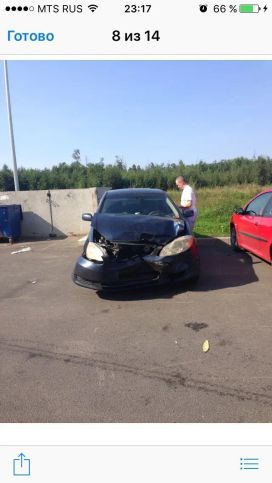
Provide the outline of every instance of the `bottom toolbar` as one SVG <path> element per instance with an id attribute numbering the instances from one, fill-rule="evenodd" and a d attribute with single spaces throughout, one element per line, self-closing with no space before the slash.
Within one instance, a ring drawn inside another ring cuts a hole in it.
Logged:
<path id="1" fill-rule="evenodd" d="M 28 447 L 0 446 L 0 481 L 4 483 L 15 481 L 18 476 L 25 481 L 32 481 L 39 483 L 47 483 L 51 480 L 60 482 L 71 483 L 76 481 L 102 483 L 147 483 L 178 482 L 185 481 L 189 483 L 203 481 L 211 483 L 228 483 L 232 481 L 267 483 L 272 481 L 272 447 L 268 446 L 126 446 L 36 446 Z"/>

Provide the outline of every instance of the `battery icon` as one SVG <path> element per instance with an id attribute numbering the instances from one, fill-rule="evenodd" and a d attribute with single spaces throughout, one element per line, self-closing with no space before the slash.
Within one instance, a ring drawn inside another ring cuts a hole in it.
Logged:
<path id="1" fill-rule="evenodd" d="M 239 7 L 239 12 L 242 13 L 259 13 L 259 12 L 261 9 L 258 4 L 240 4 Z"/>

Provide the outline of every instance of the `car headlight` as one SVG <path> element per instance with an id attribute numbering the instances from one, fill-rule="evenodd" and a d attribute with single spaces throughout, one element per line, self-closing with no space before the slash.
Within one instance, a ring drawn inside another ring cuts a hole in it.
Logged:
<path id="1" fill-rule="evenodd" d="M 191 235 L 187 235 L 178 238 L 174 240 L 163 248 L 160 253 L 160 256 L 169 256 L 176 255 L 180 253 L 182 253 L 190 249 L 193 244 L 194 239 Z"/>
<path id="2" fill-rule="evenodd" d="M 103 256 L 105 256 L 105 252 L 102 247 L 101 248 L 98 244 L 91 242 L 89 242 L 86 249 L 86 257 L 90 260 L 92 261 L 103 262 Z"/>

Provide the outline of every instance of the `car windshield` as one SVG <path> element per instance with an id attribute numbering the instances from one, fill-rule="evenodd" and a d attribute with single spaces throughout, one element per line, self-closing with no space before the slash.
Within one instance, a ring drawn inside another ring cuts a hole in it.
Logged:
<path id="1" fill-rule="evenodd" d="M 177 218 L 179 217 L 179 212 L 171 200 L 166 196 L 143 196 L 134 194 L 134 196 L 106 196 L 100 210 L 100 213 L 119 215 L 136 215 L 157 216 Z"/>

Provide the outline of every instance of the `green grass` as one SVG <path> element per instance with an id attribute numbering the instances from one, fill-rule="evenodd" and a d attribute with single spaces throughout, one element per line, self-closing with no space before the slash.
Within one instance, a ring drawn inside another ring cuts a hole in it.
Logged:
<path id="1" fill-rule="evenodd" d="M 251 198 L 268 187 L 261 187 L 252 183 L 251 185 L 243 185 L 209 188 L 203 188 L 196 191 L 198 216 L 194 231 L 196 236 L 229 236 L 229 221 L 234 208 L 242 206 Z M 169 194 L 174 201 L 178 204 L 180 204 L 180 193 L 177 191 L 169 191 Z"/>

